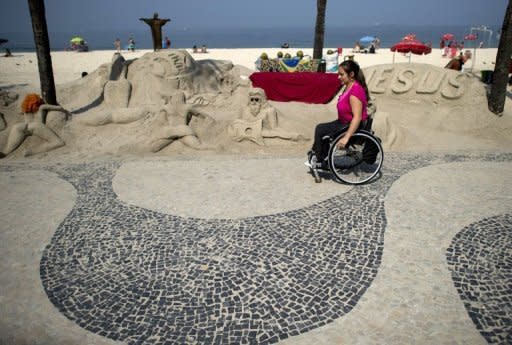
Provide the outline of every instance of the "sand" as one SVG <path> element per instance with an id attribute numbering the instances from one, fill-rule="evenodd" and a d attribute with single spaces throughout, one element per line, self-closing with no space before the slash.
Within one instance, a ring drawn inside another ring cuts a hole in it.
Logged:
<path id="1" fill-rule="evenodd" d="M 66 51 L 58 51 L 52 52 L 52 61 L 56 85 L 79 79 L 83 71 L 90 73 L 102 64 L 110 61 L 114 52 L 113 50 L 101 50 L 81 53 Z M 14 53 L 12 58 L 0 57 L 0 87 L 4 88 L 16 85 L 24 85 L 35 88 L 39 88 L 39 82 L 36 53 Z M 262 52 L 266 52 L 270 58 L 277 56 L 278 51 L 287 52 L 294 55 L 298 49 L 264 48 L 244 48 L 242 49 L 209 49 L 209 53 L 192 53 L 192 50 L 188 50 L 196 60 L 211 59 L 232 61 L 236 65 L 241 65 L 251 71 L 255 71 L 255 61 Z M 376 54 L 353 54 L 350 49 L 344 49 L 342 53 L 343 58 L 348 55 L 353 55 L 363 68 L 380 64 L 392 63 L 394 54 L 396 63 L 409 61 L 408 57 L 403 54 L 393 53 L 387 49 L 379 49 Z M 479 70 L 493 70 L 497 49 L 492 48 L 488 49 L 477 49 L 474 69 Z M 414 54 L 411 58 L 412 63 L 425 63 L 444 68 L 449 59 L 442 57 L 441 49 L 433 49 L 432 54 L 419 56 Z M 127 59 L 139 58 L 151 50 L 138 50 L 134 52 L 122 51 L 123 56 Z M 305 55 L 312 55 L 312 49 L 301 49 Z"/>
<path id="2" fill-rule="evenodd" d="M 426 56 L 412 55 L 410 64 L 408 55 L 391 53 L 388 49 L 381 49 L 375 54 L 355 54 L 345 48 L 340 60 L 352 54 L 364 70 L 377 105 L 374 129 L 383 142 L 384 149 L 390 151 L 424 151 L 505 150 L 512 145 L 512 111 L 508 99 L 503 116 L 498 117 L 487 110 L 485 85 L 479 80 L 481 70 L 493 69 L 497 49 L 476 49 L 476 59 L 468 62 L 465 74 L 441 68 L 448 62 L 439 49 Z M 211 59 L 223 66 L 235 65 L 229 72 L 237 84 L 227 95 L 218 84 L 215 90 L 209 90 L 211 82 L 203 82 L 206 86 L 198 93 L 187 92 L 187 102 L 209 97 L 215 101 L 205 108 L 214 117 L 217 127 L 213 127 L 217 137 L 212 139 L 203 125 L 204 136 L 199 139 L 210 141 L 216 149 L 200 151 L 176 143 L 161 150 L 158 154 L 170 154 L 209 155 L 222 153 L 237 154 L 301 154 L 310 147 L 315 124 L 336 118 L 335 105 L 336 97 L 327 105 L 316 105 L 293 102 L 269 102 L 278 112 L 281 129 L 299 134 L 310 140 L 294 141 L 266 139 L 264 146 L 248 142 L 235 143 L 227 138 L 224 130 L 232 120 L 239 116 L 249 84 L 248 76 L 255 71 L 254 62 L 263 51 L 272 57 L 285 50 L 277 48 L 254 48 L 249 49 L 210 49 L 207 54 L 187 52 L 199 64 Z M 78 126 L 75 120 L 65 126 L 57 124 L 54 130 L 66 143 L 65 147 L 33 157 L 61 156 L 67 159 L 107 155 L 148 154 L 148 149 L 141 144 L 152 130 L 145 121 L 120 126 L 114 124 L 96 127 Z M 92 51 L 87 53 L 67 52 L 52 52 L 52 60 L 59 103 L 73 113 L 92 103 L 101 94 L 106 71 L 115 51 Z M 5 145 L 9 127 L 14 123 L 22 121 L 19 111 L 20 101 L 27 92 L 39 92 L 36 53 L 16 53 L 10 58 L 0 57 L 0 89 L 19 95 L 18 101 L 0 107 L 7 121 L 8 128 L 0 132 L 0 147 Z M 135 112 L 133 108 L 143 106 L 146 101 L 139 87 L 134 87 L 129 109 L 117 109 L 116 113 Z M 133 52 L 122 52 L 123 58 L 143 67 L 141 58 L 151 56 L 151 51 L 141 50 Z M 40 145 L 36 140 L 25 140 L 21 147 L 8 156 L 13 159 L 23 158 L 23 146 Z M 105 109 L 100 106 L 79 115 L 84 116 Z M 414 85 L 405 91 L 394 91 L 408 86 L 401 74 Z M 153 92 L 153 81 L 145 81 L 147 92 Z M 136 72 L 128 72 L 128 77 L 133 85 Z M 312 55 L 312 49 L 301 49 L 307 55 Z M 80 77 L 83 71 L 88 73 L 87 81 Z M 433 90 L 417 90 L 420 84 Z M 292 55 L 296 49 L 287 49 Z M 438 86 L 436 76 L 442 79 Z M 453 86 L 460 82 L 463 87 Z"/>

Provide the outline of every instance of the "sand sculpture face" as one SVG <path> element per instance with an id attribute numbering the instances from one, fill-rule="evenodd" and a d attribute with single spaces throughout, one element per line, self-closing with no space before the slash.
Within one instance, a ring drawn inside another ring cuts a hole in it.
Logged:
<path id="1" fill-rule="evenodd" d="M 133 90 L 130 102 L 130 107 L 148 104 L 161 105 L 165 103 L 165 99 L 177 91 L 183 91 L 188 98 L 201 93 L 212 93 L 217 94 L 226 90 L 226 82 L 236 80 L 231 87 L 237 87 L 240 78 L 233 77 L 232 64 L 220 61 L 195 61 L 188 52 L 180 50 L 169 50 L 146 54 L 129 65 L 127 79 L 133 84 Z"/>
<path id="2" fill-rule="evenodd" d="M 257 91 L 250 91 L 248 97 L 248 106 L 252 115 L 257 116 L 260 112 L 263 104 L 266 102 L 265 95 L 261 95 L 261 92 Z"/>

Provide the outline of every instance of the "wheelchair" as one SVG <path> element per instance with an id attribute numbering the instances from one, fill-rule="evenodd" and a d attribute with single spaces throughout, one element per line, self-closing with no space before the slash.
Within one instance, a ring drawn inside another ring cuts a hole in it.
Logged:
<path id="1" fill-rule="evenodd" d="M 352 185 L 358 185 L 366 183 L 372 180 L 380 174 L 384 158 L 384 154 L 380 139 L 376 137 L 371 129 L 372 121 L 370 117 L 352 136 L 345 148 L 338 148 L 337 144 L 346 133 L 348 126 L 333 135 L 324 136 L 322 139 L 324 147 L 329 147 L 327 158 L 327 169 L 318 167 L 316 163 L 316 157 L 313 152 L 308 153 L 308 159 L 310 170 L 317 183 L 322 181 L 320 174 L 325 173 L 331 173 L 337 181 Z"/>

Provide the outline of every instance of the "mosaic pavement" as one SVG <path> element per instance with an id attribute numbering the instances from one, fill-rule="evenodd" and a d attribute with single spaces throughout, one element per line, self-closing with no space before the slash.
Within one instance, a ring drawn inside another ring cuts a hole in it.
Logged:
<path id="1" fill-rule="evenodd" d="M 512 309 L 512 214 L 506 214 L 481 220 L 462 229 L 455 237 L 446 254 L 453 281 L 469 315 L 481 333 L 490 344 L 512 344 L 512 321 L 510 313 Z"/>
<path id="2" fill-rule="evenodd" d="M 41 281 L 50 300 L 66 317 L 90 332 L 130 344 L 259 344 L 274 343 L 325 325 L 350 312 L 372 283 L 378 271 L 383 251 L 386 222 L 383 199 L 393 182 L 405 173 L 432 164 L 478 160 L 489 161 L 512 161 L 512 154 L 476 156 L 387 156 L 382 177 L 377 181 L 307 207 L 276 214 L 238 219 L 206 219 L 179 217 L 135 206 L 118 199 L 112 188 L 112 180 L 122 162 L 54 165 L 36 167 L 54 172 L 74 186 L 78 195 L 73 209 L 56 230 L 51 242 L 45 249 L 40 265 Z M 511 216 L 507 214 L 484 220 L 459 231 L 446 255 L 455 286 L 476 327 L 489 343 L 502 343 L 511 339 L 512 314 Z M 0 166 L 0 172 L 31 169 L 35 166 L 13 165 Z M 473 260 L 486 260 L 487 265 L 476 271 L 467 267 L 480 267 Z"/>

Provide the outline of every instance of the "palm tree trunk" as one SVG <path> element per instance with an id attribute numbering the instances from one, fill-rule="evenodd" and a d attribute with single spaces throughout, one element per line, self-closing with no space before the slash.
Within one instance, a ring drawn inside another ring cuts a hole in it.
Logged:
<path id="1" fill-rule="evenodd" d="M 317 0 L 317 13 L 315 29 L 314 47 L 313 56 L 314 59 L 322 59 L 322 52 L 324 43 L 325 21 L 325 14 L 326 10 L 327 0 Z"/>
<path id="2" fill-rule="evenodd" d="M 34 36 L 34 40 L 37 54 L 41 91 L 41 96 L 47 104 L 57 105 L 55 86 L 50 51 L 50 47 L 45 12 L 44 0 L 28 0 Z"/>
<path id="3" fill-rule="evenodd" d="M 511 63 L 512 47 L 512 0 L 509 0 L 503 23 L 499 45 L 496 58 L 496 62 L 491 87 L 491 91 L 489 95 L 488 102 L 489 110 L 494 113 L 499 115 L 503 113 L 506 95 L 506 91 L 510 64 Z"/>

